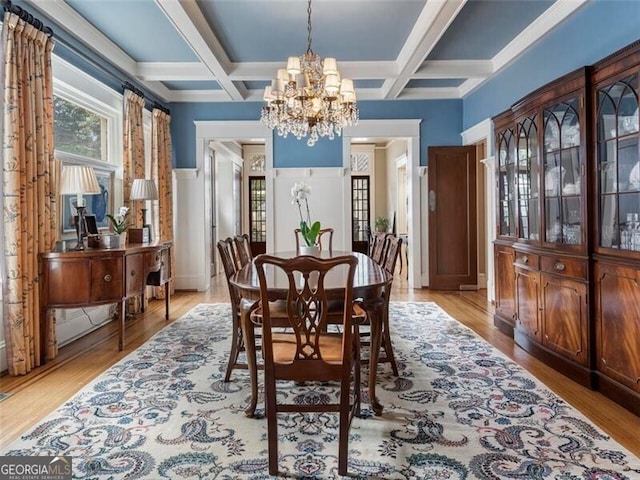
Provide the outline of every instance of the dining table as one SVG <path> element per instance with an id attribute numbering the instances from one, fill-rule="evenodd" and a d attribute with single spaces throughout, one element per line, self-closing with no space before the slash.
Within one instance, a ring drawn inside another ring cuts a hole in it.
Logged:
<path id="1" fill-rule="evenodd" d="M 391 281 L 389 274 L 377 263 L 367 255 L 359 252 L 327 250 L 320 252 L 317 256 L 324 258 L 346 255 L 355 256 L 358 260 L 354 276 L 353 291 L 353 300 L 358 302 L 366 311 L 370 326 L 370 343 L 368 388 L 370 405 L 376 415 L 382 415 L 383 406 L 376 397 L 376 381 L 379 353 L 381 347 L 383 316 L 385 311 L 384 296 L 385 285 Z M 245 411 L 247 416 L 253 417 L 257 406 L 258 396 L 258 386 L 255 326 L 250 317 L 252 311 L 258 306 L 260 299 L 260 287 L 255 263 L 251 261 L 240 269 L 230 278 L 230 282 L 238 291 L 242 299 L 240 303 L 241 324 L 250 379 L 251 397 L 249 404 Z M 287 279 L 283 274 L 282 281 L 274 281 L 268 291 L 270 301 L 286 299 L 288 290 Z M 325 281 L 325 288 L 328 295 L 338 297 L 344 294 L 345 280 L 338 275 L 332 280 L 329 276 Z M 269 254 L 282 258 L 292 258 L 298 255 L 295 251 L 284 251 Z M 270 269 L 275 271 L 265 271 L 266 275 L 277 275 L 273 265 L 265 265 L 265 269 Z"/>

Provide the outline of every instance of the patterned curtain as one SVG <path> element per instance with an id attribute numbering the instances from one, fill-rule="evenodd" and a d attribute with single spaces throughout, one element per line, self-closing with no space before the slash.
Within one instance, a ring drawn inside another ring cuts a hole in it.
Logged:
<path id="1" fill-rule="evenodd" d="M 48 345 L 44 345 L 39 322 L 40 306 L 38 283 L 38 254 L 52 249 L 55 245 L 57 226 L 57 210 L 56 197 L 58 177 L 54 157 L 53 97 L 51 61 L 51 52 L 55 43 L 48 35 L 22 20 L 15 14 L 6 11 L 4 17 L 1 48 L 3 76 L 2 81 L 2 154 L 3 168 L 2 173 L 4 218 L 3 313 L 7 351 L 8 370 L 11 375 L 25 374 L 43 362 L 42 351 L 51 359 L 57 355 L 55 321 L 52 316 L 47 324 Z"/>
<path id="2" fill-rule="evenodd" d="M 152 146 L 151 177 L 156 184 L 158 191 L 158 201 L 153 203 L 153 214 L 154 224 L 153 228 L 156 238 L 165 241 L 173 241 L 173 205 L 172 182 L 172 147 L 170 133 L 170 115 L 160 109 L 154 108 L 152 112 Z M 164 298 L 164 287 L 155 287 L 153 293 L 155 298 Z M 171 272 L 175 272 L 175 256 L 171 254 Z M 170 293 L 174 292 L 173 278 L 170 284 Z"/>
<path id="3" fill-rule="evenodd" d="M 123 166 L 123 184 L 124 204 L 130 208 L 130 225 L 134 227 L 142 227 L 142 202 L 129 200 L 133 179 L 145 177 L 144 127 L 143 122 L 144 97 L 126 88 L 124 94 L 124 128 L 123 149 L 124 153 Z M 142 306 L 140 296 L 127 300 L 127 311 L 132 314 L 140 311 Z"/>

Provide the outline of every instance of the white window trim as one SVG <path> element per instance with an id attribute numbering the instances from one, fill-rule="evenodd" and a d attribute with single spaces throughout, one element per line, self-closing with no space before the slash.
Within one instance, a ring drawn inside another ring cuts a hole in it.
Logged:
<path id="1" fill-rule="evenodd" d="M 89 159 L 85 157 L 70 154 L 55 150 L 55 156 L 64 162 L 83 163 L 116 171 L 116 178 L 122 178 L 123 138 L 123 95 L 115 91 L 74 66 L 52 54 L 53 84 L 54 94 L 79 105 L 99 115 L 107 118 L 108 139 L 106 156 L 104 160 Z"/>

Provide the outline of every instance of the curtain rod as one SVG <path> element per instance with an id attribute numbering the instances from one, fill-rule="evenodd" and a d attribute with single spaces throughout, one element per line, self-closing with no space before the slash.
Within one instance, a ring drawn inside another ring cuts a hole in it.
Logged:
<path id="1" fill-rule="evenodd" d="M 30 13 L 26 10 L 19 6 L 15 5 L 9 0 L 2 0 L 2 4 L 4 12 L 10 12 L 20 17 L 20 19 L 33 26 L 44 33 L 51 38 L 54 34 L 53 30 L 49 27 L 44 25 L 43 22 L 36 18 Z"/>
<path id="2" fill-rule="evenodd" d="M 165 113 L 165 114 L 170 115 L 170 109 L 166 107 L 165 107 L 157 102 L 154 102 L 152 108 L 154 109 L 158 109 Z"/>
<path id="3" fill-rule="evenodd" d="M 122 84 L 123 91 L 128 89 L 132 91 L 137 95 L 143 98 L 145 97 L 144 93 L 139 89 L 129 82 L 127 81 Z"/>

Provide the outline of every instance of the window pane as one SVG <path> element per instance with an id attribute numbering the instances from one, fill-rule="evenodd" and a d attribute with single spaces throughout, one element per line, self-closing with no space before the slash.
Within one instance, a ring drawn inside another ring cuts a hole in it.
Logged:
<path id="1" fill-rule="evenodd" d="M 61 151 L 94 159 L 107 160 L 106 143 L 106 135 L 107 119 L 86 109 L 81 106 L 66 100 L 58 96 L 54 96 L 54 115 L 55 149 Z"/>

